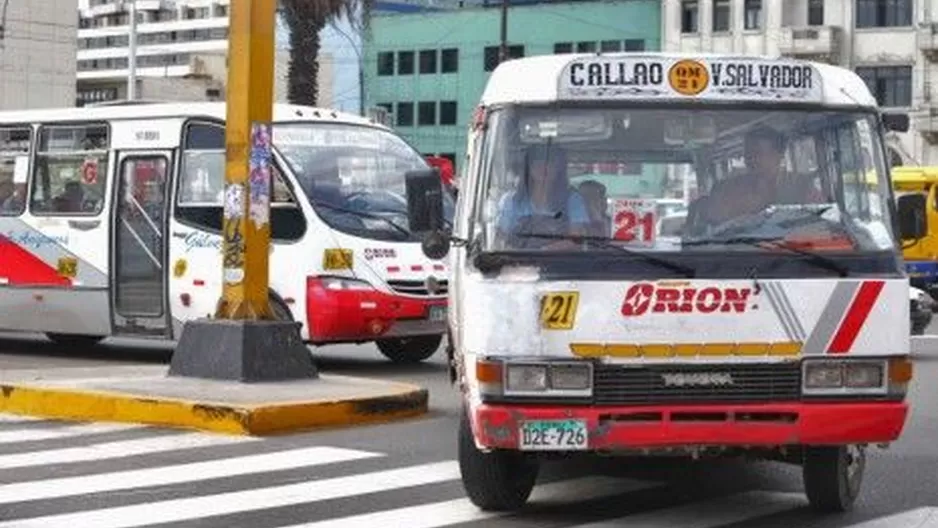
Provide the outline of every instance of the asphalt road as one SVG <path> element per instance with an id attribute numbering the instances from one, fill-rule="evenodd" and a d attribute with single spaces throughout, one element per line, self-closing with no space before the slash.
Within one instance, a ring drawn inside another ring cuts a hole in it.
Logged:
<path id="1" fill-rule="evenodd" d="M 547 463 L 527 511 L 511 516 L 486 516 L 467 503 L 455 461 L 458 399 L 448 382 L 441 353 L 422 365 L 405 367 L 389 364 L 372 346 L 314 348 L 322 371 L 414 382 L 430 389 L 431 413 L 419 419 L 395 424 L 258 439 L 245 439 L 142 427 L 62 424 L 0 416 L 0 527 L 178 527 L 374 527 L 429 528 L 438 526 L 580 528 L 606 526 L 729 528 L 849 527 L 875 518 L 931 506 L 936 510 L 915 512 L 882 527 L 938 527 L 938 323 L 928 330 L 937 336 L 916 357 L 915 383 L 910 396 L 913 410 L 902 439 L 887 450 L 871 449 L 863 493 L 853 513 L 821 518 L 808 511 L 798 468 L 775 463 L 686 463 L 638 462 L 588 458 Z M 168 347 L 154 349 L 141 343 L 113 342 L 91 352 L 62 351 L 40 339 L 6 341 L 0 335 L 0 369 L 58 367 L 168 362 Z M 934 524 L 921 524 L 924 514 L 931 513 Z"/>

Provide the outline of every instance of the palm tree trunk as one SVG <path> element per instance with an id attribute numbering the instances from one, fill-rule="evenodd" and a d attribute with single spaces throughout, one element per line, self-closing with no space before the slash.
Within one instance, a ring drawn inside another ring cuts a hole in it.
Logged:
<path id="1" fill-rule="evenodd" d="M 300 6 L 293 6 L 284 10 L 286 22 L 290 31 L 290 40 L 291 48 L 287 82 L 288 86 L 288 100 L 292 104 L 316 106 L 318 99 L 318 54 L 320 47 L 320 32 L 325 25 L 325 21 L 318 18 L 314 10 L 304 9 Z"/>

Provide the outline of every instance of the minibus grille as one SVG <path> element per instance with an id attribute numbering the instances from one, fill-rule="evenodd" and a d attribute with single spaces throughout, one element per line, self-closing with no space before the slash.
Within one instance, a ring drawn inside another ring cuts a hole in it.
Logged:
<path id="1" fill-rule="evenodd" d="M 632 366 L 597 364 L 594 370 L 594 403 L 598 405 L 653 404 L 668 402 L 694 403 L 703 402 L 773 402 L 798 400 L 801 396 L 801 364 L 787 362 L 770 364 L 668 365 L 656 365 Z"/>
<path id="2" fill-rule="evenodd" d="M 396 292 L 404 295 L 428 297 L 435 297 L 446 296 L 448 292 L 448 281 L 444 280 L 438 280 L 439 292 L 432 294 L 428 291 L 426 282 L 422 280 L 388 280 L 389 287 Z"/>

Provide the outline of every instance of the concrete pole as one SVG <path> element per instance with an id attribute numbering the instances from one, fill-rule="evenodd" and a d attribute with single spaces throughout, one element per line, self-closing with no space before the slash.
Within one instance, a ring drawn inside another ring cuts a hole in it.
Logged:
<path id="1" fill-rule="evenodd" d="M 223 240 L 223 290 L 216 309 L 216 318 L 246 320 L 272 319 L 268 296 L 269 270 L 271 174 L 270 167 L 270 153 L 273 94 L 276 0 L 232 0 L 230 6 L 226 135 L 226 177 Z"/>
<path id="2" fill-rule="evenodd" d="M 137 19 L 136 0 L 130 0 L 130 19 L 128 41 L 128 64 L 129 72 L 127 82 L 127 99 L 133 101 L 136 97 L 136 72 L 137 32 Z"/>

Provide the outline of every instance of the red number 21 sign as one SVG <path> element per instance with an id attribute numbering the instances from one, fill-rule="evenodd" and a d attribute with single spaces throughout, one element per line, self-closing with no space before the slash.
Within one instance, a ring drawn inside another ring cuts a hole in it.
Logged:
<path id="1" fill-rule="evenodd" d="M 655 202 L 652 200 L 630 199 L 615 200 L 613 220 L 613 233 L 616 240 L 624 241 L 634 245 L 650 246 L 654 244 L 656 227 Z"/>

